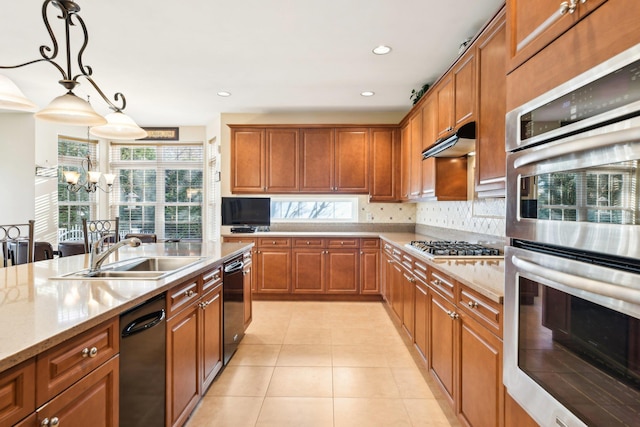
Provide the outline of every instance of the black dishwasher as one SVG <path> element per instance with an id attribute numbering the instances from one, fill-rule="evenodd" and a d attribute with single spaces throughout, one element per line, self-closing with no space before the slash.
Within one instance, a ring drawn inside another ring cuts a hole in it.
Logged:
<path id="1" fill-rule="evenodd" d="M 223 347 L 224 355 L 223 362 L 226 366 L 244 335 L 244 303 L 243 270 L 244 264 L 242 255 L 232 259 L 224 264 L 223 285 L 223 318 L 224 322 L 223 335 Z"/>
<path id="2" fill-rule="evenodd" d="M 120 427 L 165 426 L 165 387 L 166 365 L 166 329 L 165 312 L 166 308 L 165 295 L 161 294 L 120 315 L 120 374 L 119 378 L 120 404 L 120 412 L 119 423 Z"/>

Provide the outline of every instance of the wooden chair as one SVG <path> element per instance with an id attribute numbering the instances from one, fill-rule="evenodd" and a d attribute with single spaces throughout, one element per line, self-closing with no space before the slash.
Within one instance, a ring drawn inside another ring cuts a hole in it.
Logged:
<path id="1" fill-rule="evenodd" d="M 33 262 L 34 256 L 34 230 L 35 220 L 30 220 L 25 224 L 20 224 L 0 225 L 0 243 L 2 250 L 3 267 L 24 263 Z"/>
<path id="2" fill-rule="evenodd" d="M 85 253 L 89 253 L 93 243 L 110 234 L 113 236 L 105 242 L 106 244 L 115 243 L 120 241 L 119 226 L 119 216 L 114 219 L 102 220 L 89 220 L 83 219 L 82 222 L 85 246 Z"/>
<path id="3" fill-rule="evenodd" d="M 125 235 L 125 238 L 128 238 L 135 237 L 141 240 L 142 243 L 155 243 L 157 242 L 157 238 L 156 234 L 146 233 L 129 233 Z"/>

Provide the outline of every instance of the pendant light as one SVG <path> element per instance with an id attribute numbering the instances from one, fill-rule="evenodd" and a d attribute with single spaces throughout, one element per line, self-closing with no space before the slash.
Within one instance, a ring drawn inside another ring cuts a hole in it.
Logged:
<path id="1" fill-rule="evenodd" d="M 148 134 L 145 130 L 141 128 L 128 116 L 121 111 L 116 111 L 105 116 L 106 124 L 92 127 L 90 130 L 91 135 L 100 138 L 118 140 L 132 140 L 146 138 Z"/>
<path id="2" fill-rule="evenodd" d="M 15 83 L 5 76 L 0 74 L 0 110 L 17 111 L 32 112 L 36 110 L 37 106 L 27 98 L 20 90 Z"/>

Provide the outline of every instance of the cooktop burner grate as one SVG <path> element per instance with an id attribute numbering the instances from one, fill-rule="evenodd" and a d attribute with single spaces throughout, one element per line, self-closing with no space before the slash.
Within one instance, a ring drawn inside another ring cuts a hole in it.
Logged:
<path id="1" fill-rule="evenodd" d="M 434 258 L 449 257 L 449 258 L 472 257 L 503 257 L 499 249 L 485 246 L 479 244 L 462 241 L 412 241 L 407 246 L 421 251 L 427 255 Z"/>

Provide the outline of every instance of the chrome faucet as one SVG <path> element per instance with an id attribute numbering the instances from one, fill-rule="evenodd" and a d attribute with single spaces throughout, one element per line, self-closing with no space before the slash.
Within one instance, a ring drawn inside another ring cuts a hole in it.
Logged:
<path id="1" fill-rule="evenodd" d="M 119 241 L 102 252 L 99 251 L 106 239 L 114 237 L 112 234 L 108 234 L 92 244 L 90 255 L 90 269 L 87 275 L 90 276 L 95 275 L 99 272 L 103 262 L 108 256 L 116 251 L 120 248 L 126 245 L 137 247 L 141 245 L 140 239 L 134 237 Z"/>

